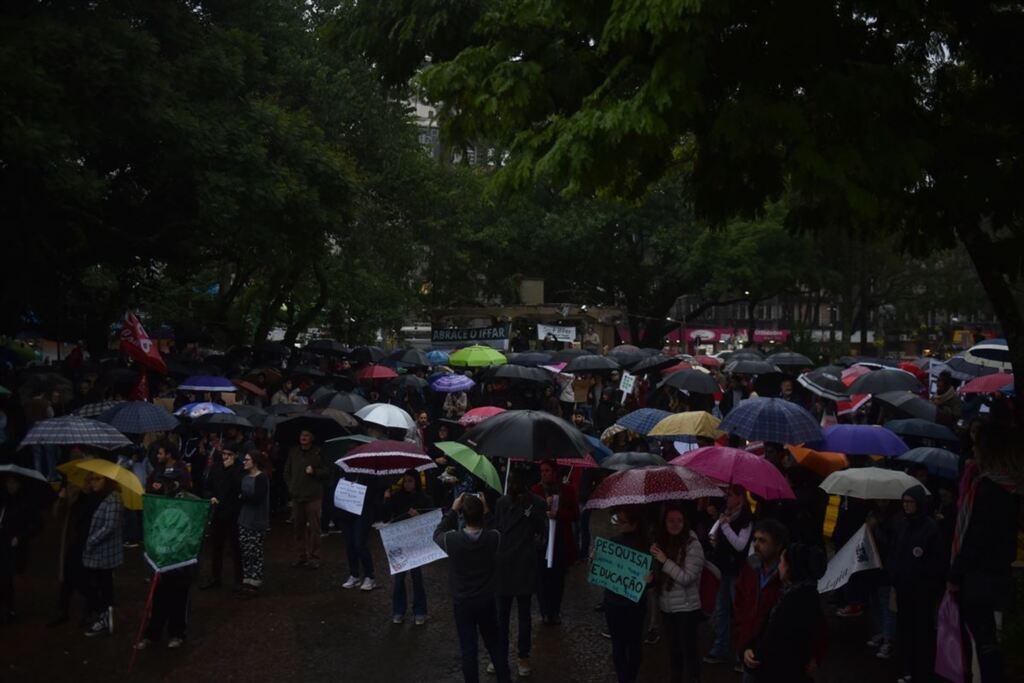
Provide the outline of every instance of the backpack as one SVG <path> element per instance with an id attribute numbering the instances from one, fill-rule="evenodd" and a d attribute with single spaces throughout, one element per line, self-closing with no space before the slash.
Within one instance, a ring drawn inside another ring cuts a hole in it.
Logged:
<path id="1" fill-rule="evenodd" d="M 699 591 L 701 606 L 701 611 L 704 616 L 710 618 L 714 613 L 718 595 L 721 584 L 721 572 L 715 564 L 707 560 L 704 564 L 699 581 Z"/>

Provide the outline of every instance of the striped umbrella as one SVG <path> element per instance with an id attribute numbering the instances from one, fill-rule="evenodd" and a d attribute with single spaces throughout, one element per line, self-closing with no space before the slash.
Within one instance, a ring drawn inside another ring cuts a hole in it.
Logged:
<path id="1" fill-rule="evenodd" d="M 113 407 L 101 415 L 98 419 L 111 425 L 124 434 L 141 434 L 174 430 L 180 423 L 177 419 L 160 406 L 144 401 L 129 401 Z"/>
<path id="2" fill-rule="evenodd" d="M 1009 349 L 1004 339 L 991 339 L 978 344 L 968 349 L 964 354 L 964 358 L 970 363 L 1003 371 L 1012 371 L 1012 364 Z"/>
<path id="3" fill-rule="evenodd" d="M 473 380 L 465 375 L 451 374 L 444 374 L 436 379 L 430 384 L 430 388 L 434 391 L 440 393 L 452 393 L 469 391 L 476 384 Z"/>
<path id="4" fill-rule="evenodd" d="M 66 416 L 43 420 L 35 424 L 21 442 L 21 446 L 30 445 L 84 445 L 109 450 L 131 445 L 131 441 L 111 425 L 92 419 L 75 416 Z"/>

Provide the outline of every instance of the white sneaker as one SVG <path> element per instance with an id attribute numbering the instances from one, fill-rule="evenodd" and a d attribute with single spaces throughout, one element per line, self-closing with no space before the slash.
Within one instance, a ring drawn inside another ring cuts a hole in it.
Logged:
<path id="1" fill-rule="evenodd" d="M 425 615 L 419 615 L 414 618 L 415 625 L 423 625 L 425 624 L 427 620 L 427 616 Z"/>
<path id="2" fill-rule="evenodd" d="M 887 660 L 891 658 L 893 653 L 893 645 L 889 642 L 883 642 L 879 648 L 876 654 L 876 658 Z"/>
<path id="3" fill-rule="evenodd" d="M 183 639 L 179 638 L 172 638 L 168 641 L 167 648 L 180 648 L 184 643 Z"/>
<path id="4" fill-rule="evenodd" d="M 879 648 L 883 644 L 884 640 L 884 636 L 881 634 L 877 634 L 867 641 L 866 645 L 870 648 Z"/>
<path id="5" fill-rule="evenodd" d="M 495 674 L 496 672 L 495 666 L 494 666 L 493 662 L 487 664 L 486 671 L 486 673 L 491 674 Z"/>
<path id="6" fill-rule="evenodd" d="M 376 582 L 371 577 L 366 577 L 362 582 L 359 590 L 366 591 L 372 591 L 376 586 Z"/>
<path id="7" fill-rule="evenodd" d="M 350 589 L 354 588 L 360 584 L 360 579 L 354 576 L 350 576 L 342 585 L 342 589 Z"/>
<path id="8" fill-rule="evenodd" d="M 402 624 L 404 620 L 404 616 L 400 615 L 394 615 L 392 619 L 392 623 L 395 624 Z"/>
<path id="9" fill-rule="evenodd" d="M 113 635 L 114 631 L 113 609 L 111 605 L 107 610 L 107 622 L 108 634 Z"/>

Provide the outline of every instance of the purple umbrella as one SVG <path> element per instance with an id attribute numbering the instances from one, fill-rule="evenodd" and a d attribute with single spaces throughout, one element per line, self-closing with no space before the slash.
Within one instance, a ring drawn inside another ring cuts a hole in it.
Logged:
<path id="1" fill-rule="evenodd" d="M 844 425 L 832 426 L 824 430 L 824 439 L 812 447 L 816 450 L 849 454 L 898 456 L 910 450 L 908 445 L 892 431 L 876 425 Z"/>
<path id="2" fill-rule="evenodd" d="M 470 390 L 476 383 L 467 376 L 458 374 L 446 374 L 434 380 L 430 385 L 432 390 L 439 393 L 449 393 L 464 392 Z"/>

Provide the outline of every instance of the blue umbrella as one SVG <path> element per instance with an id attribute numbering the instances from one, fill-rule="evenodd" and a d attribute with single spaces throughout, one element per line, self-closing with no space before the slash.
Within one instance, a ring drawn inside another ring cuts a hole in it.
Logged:
<path id="1" fill-rule="evenodd" d="M 671 416 L 672 412 L 650 408 L 642 408 L 633 411 L 623 416 L 616 421 L 617 424 L 629 430 L 642 435 L 647 435 L 654 427 L 659 422 L 667 417 Z"/>
<path id="2" fill-rule="evenodd" d="M 238 390 L 233 383 L 226 378 L 217 376 L 208 376 L 199 375 L 186 378 L 178 387 L 179 390 L 209 392 L 234 392 Z"/>
<path id="3" fill-rule="evenodd" d="M 906 443 L 898 436 L 888 429 L 875 425 L 859 425 L 843 424 L 825 428 L 823 440 L 813 447 L 815 450 L 848 454 L 898 456 L 910 450 Z"/>
<path id="4" fill-rule="evenodd" d="M 944 365 L 950 370 L 953 377 L 959 380 L 967 380 L 984 375 L 993 374 L 999 371 L 996 367 L 988 367 L 973 363 L 966 359 L 962 353 L 945 361 Z"/>
<path id="5" fill-rule="evenodd" d="M 589 435 L 585 435 L 587 440 L 589 441 L 593 448 L 590 454 L 599 465 L 607 458 L 613 455 L 613 452 L 608 448 L 596 437 Z"/>
<path id="6" fill-rule="evenodd" d="M 440 393 L 449 393 L 464 392 L 469 390 L 476 385 L 474 381 L 465 375 L 453 374 L 445 374 L 432 381 L 430 386 L 433 391 Z"/>
<path id="7" fill-rule="evenodd" d="M 883 427 L 902 437 L 912 437 L 954 442 L 958 441 L 957 436 L 946 426 L 920 419 L 899 419 L 887 421 Z"/>
<path id="8" fill-rule="evenodd" d="M 959 457 L 954 453 L 943 448 L 921 447 L 909 450 L 895 459 L 902 461 L 923 464 L 928 468 L 929 472 L 937 476 L 949 479 L 956 479 L 959 475 Z"/>
<path id="9" fill-rule="evenodd" d="M 187 404 L 174 411 L 175 415 L 192 419 L 199 417 L 206 414 L 217 413 L 234 414 L 234 411 L 222 405 L 210 402 L 197 402 Z"/>
<path id="10" fill-rule="evenodd" d="M 799 444 L 822 439 L 822 433 L 819 423 L 810 412 L 795 403 L 775 398 L 754 398 L 742 401 L 731 410 L 719 426 L 719 430 L 748 439 L 787 444 Z"/>
<path id="11" fill-rule="evenodd" d="M 111 425 L 121 432 L 127 434 L 141 434 L 174 430 L 180 422 L 164 409 L 147 401 L 129 401 L 115 406 L 100 415 L 98 419 Z"/>
<path id="12" fill-rule="evenodd" d="M 438 350 L 432 350 L 425 354 L 427 361 L 432 365 L 447 365 L 449 361 L 449 356 L 446 352 Z"/>

